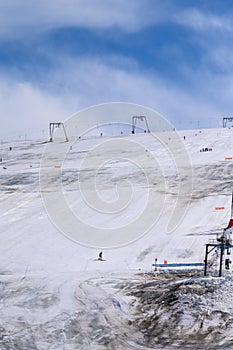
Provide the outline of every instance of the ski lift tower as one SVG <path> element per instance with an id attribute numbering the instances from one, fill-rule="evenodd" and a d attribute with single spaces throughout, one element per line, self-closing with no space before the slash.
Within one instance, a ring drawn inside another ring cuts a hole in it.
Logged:
<path id="1" fill-rule="evenodd" d="M 227 123 L 232 123 L 233 121 L 233 117 L 223 117 L 223 128 L 226 128 L 227 127 Z"/>
<path id="2" fill-rule="evenodd" d="M 147 117 L 145 116 L 132 116 L 132 134 L 134 134 L 136 129 L 137 121 L 140 121 L 145 123 L 147 132 L 150 133 L 149 124 L 148 126 Z"/>
<path id="3" fill-rule="evenodd" d="M 62 127 L 64 134 L 66 143 L 67 142 L 69 141 L 68 138 L 65 128 L 64 123 L 62 122 L 51 122 L 50 121 L 49 126 L 50 142 L 53 142 L 53 135 L 56 128 L 58 128 Z"/>
<path id="4" fill-rule="evenodd" d="M 223 257 L 226 250 L 227 255 L 231 255 L 231 248 L 233 248 L 232 242 L 233 224 L 233 193 L 232 191 L 231 212 L 231 217 L 228 225 L 223 231 L 220 235 L 218 233 L 216 240 L 213 240 L 213 241 L 206 244 L 205 256 L 204 265 L 204 276 L 206 276 L 207 275 L 208 259 L 209 254 L 214 250 L 220 250 L 219 274 L 219 277 L 223 276 L 222 275 L 222 273 Z M 225 269 L 229 270 L 231 261 L 228 257 L 225 260 Z"/>

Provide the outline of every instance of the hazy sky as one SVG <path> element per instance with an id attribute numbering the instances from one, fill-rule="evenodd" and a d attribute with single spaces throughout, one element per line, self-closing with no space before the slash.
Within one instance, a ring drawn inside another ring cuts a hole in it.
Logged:
<path id="1" fill-rule="evenodd" d="M 32 136 L 36 133 L 47 135 L 48 122 L 64 120 L 80 109 L 105 102 L 116 101 L 123 101 L 141 104 L 156 110 L 165 116 L 178 128 L 189 128 L 221 125 L 222 116 L 233 116 L 233 1 L 229 0 L 58 0 L 0 0 L 0 80 L 1 140 L 5 137 Z"/>

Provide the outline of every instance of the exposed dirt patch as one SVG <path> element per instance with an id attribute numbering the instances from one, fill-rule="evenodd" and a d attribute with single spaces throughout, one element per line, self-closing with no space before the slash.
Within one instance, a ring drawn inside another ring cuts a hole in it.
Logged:
<path id="1" fill-rule="evenodd" d="M 136 298 L 136 302 L 132 303 L 132 311 L 134 314 L 133 324 L 144 334 L 145 345 L 154 349 L 162 345 L 166 348 L 193 349 L 232 349 L 233 329 L 233 313 L 229 310 L 223 310 L 218 300 L 219 295 L 224 289 L 227 295 L 227 289 L 231 295 L 231 289 L 229 285 L 229 281 L 226 283 L 217 279 L 205 279 L 197 276 L 193 277 L 185 275 L 174 275 L 165 274 L 156 276 L 147 276 L 146 283 L 133 286 L 128 293 Z"/>

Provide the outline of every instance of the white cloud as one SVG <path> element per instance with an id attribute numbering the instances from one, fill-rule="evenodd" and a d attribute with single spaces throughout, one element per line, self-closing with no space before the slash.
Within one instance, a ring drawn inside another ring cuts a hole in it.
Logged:
<path id="1" fill-rule="evenodd" d="M 39 131 L 40 137 L 43 129 L 47 138 L 48 121 L 59 121 L 64 120 L 79 110 L 99 103 L 124 101 L 143 105 L 156 110 L 166 117 L 178 127 L 192 128 L 197 126 L 200 120 L 200 126 L 208 123 L 212 126 L 217 126 L 209 122 L 212 117 L 221 122 L 221 116 L 229 111 L 226 109 L 230 106 L 233 87 L 229 77 L 228 85 L 229 93 L 226 98 L 224 85 L 227 80 L 206 75 L 196 74 L 190 82 L 190 88 L 186 90 L 180 89 L 177 85 L 155 75 L 147 75 L 121 68 L 113 67 L 105 62 L 100 62 L 90 58 L 81 60 L 69 61 L 65 60 L 63 68 L 56 72 L 49 78 L 53 83 L 52 93 L 37 86 L 27 83 L 20 84 L 6 79 L 0 82 L 0 107 L 2 116 L 1 129 L 1 137 L 19 133 L 25 133 L 29 136 Z M 63 87 L 59 89 L 53 88 L 57 86 Z"/>
<path id="2" fill-rule="evenodd" d="M 27 137 L 41 137 L 45 135 L 47 137 L 48 122 L 52 120 L 62 120 L 67 117 L 68 110 L 65 109 L 65 104 L 61 101 L 60 101 L 58 96 L 53 96 L 40 90 L 31 84 L 22 82 L 22 83 L 2 79 L 0 82 L 0 99 L 1 121 L 1 127 L 0 138 L 16 138 L 21 137 L 27 134 Z"/>
<path id="3" fill-rule="evenodd" d="M 194 2 L 193 8 L 187 4 L 169 0 L 126 0 L 64 0 L 11 0 L 11 1 L 0 1 L 0 38 L 5 39 L 16 39 L 33 36 L 47 31 L 65 27 L 77 27 L 93 29 L 109 29 L 107 28 L 121 29 L 125 31 L 137 31 L 143 28 L 164 23 L 174 23 L 200 31 L 214 30 L 229 31 L 233 31 L 233 22 L 230 16 L 226 14 L 216 14 L 211 11 L 211 5 L 209 11 L 196 7 Z"/>
<path id="4" fill-rule="evenodd" d="M 233 23 L 232 19 L 224 15 L 217 15 L 210 12 L 203 12 L 196 8 L 188 8 L 173 15 L 173 20 L 177 23 L 191 28 L 195 30 L 202 31 L 216 30 L 219 31 L 233 31 Z"/>
<path id="5" fill-rule="evenodd" d="M 140 71 L 137 62 L 123 56 L 109 56 L 108 51 L 105 57 L 98 58 L 94 57 L 55 57 L 50 57 L 51 61 L 56 63 L 44 82 L 45 86 L 39 85 L 35 82 L 22 82 L 6 76 L 1 76 L 0 85 L 1 133 L 5 135 L 46 130 L 49 120 L 64 120 L 79 109 L 103 102 L 118 101 L 132 102 L 150 107 L 165 115 L 178 126 L 183 126 L 186 120 L 186 127 L 194 127 L 198 120 L 204 120 L 230 113 L 233 88 L 232 77 L 230 73 L 220 75 L 212 74 L 207 65 L 212 62 L 226 68 L 231 66 L 230 54 L 232 50 L 224 48 L 217 40 L 214 44 L 198 35 L 195 39 L 199 47 L 195 50 L 201 50 L 202 55 L 196 71 L 191 70 L 187 61 L 179 68 L 183 79 L 191 82 L 187 88 L 181 86 L 179 79 L 171 82 L 167 77 L 162 78 L 154 72 Z M 202 33 L 213 29 L 213 33 L 217 30 L 232 31 L 232 23 L 230 19 L 193 9 L 176 7 L 175 2 L 165 0 L 161 1 L 121 0 L 117 1 L 105 0 L 96 1 L 92 0 L 12 0 L 0 2 L 0 38 L 5 39 L 13 38 L 27 40 L 28 35 L 34 35 L 48 30 L 68 26 L 75 26 L 89 28 L 120 28 L 127 31 L 136 31 L 147 26 L 167 21 L 190 27 Z M 227 54 L 229 63 L 224 65 Z M 53 56 L 48 49 L 47 54 Z"/>
<path id="6" fill-rule="evenodd" d="M 233 84 L 229 85 L 229 81 L 233 78 L 230 76 L 217 76 L 213 75 L 208 72 L 200 71 L 194 72 L 190 70 L 186 72 L 186 79 L 189 80 L 189 87 L 186 89 L 176 81 L 169 80 L 149 71 L 141 72 L 133 60 L 131 65 L 136 67 L 132 70 L 127 69 L 131 62 L 128 61 L 126 67 L 118 68 L 104 61 L 99 61 L 95 59 L 86 58 L 86 59 L 64 61 L 63 69 L 59 69 L 56 74 L 52 79 L 56 85 L 64 84 L 67 94 L 75 90 L 81 101 L 85 101 L 85 105 L 111 101 L 122 100 L 146 105 L 158 109 L 159 112 L 165 113 L 172 118 L 178 115 L 194 116 L 197 112 L 202 115 L 216 115 L 222 108 L 217 106 L 216 102 L 206 100 L 218 94 L 218 101 L 220 106 L 222 100 L 226 104 L 232 101 L 229 98 L 225 100 L 225 94 L 224 83 L 228 81 L 228 88 L 233 88 Z M 66 77 L 64 82 L 63 77 Z"/>
<path id="7" fill-rule="evenodd" d="M 157 0 L 152 1 L 148 0 L 140 1 L 142 0 L 119 0 L 115 1 L 111 0 L 101 0 L 97 1 L 93 0 L 29 0 L 12 0 L 7 2 L 3 0 L 0 4 L 0 36 L 3 38 L 18 38 L 40 33 L 52 29 L 73 26 L 87 28 L 120 28 L 127 31 L 135 31 L 147 26 L 149 26 L 153 23 L 157 23 L 166 17 L 169 12 L 166 7 L 171 7 L 168 2 L 164 0 L 163 4 Z"/>

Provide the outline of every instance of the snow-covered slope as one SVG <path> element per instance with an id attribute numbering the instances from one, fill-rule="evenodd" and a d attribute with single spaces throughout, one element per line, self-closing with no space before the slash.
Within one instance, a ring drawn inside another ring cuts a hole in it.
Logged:
<path id="1" fill-rule="evenodd" d="M 107 342 L 89 343 L 90 323 L 95 323 L 95 332 L 101 332 L 101 326 L 106 320 L 95 319 L 95 301 L 91 295 L 96 292 L 98 313 L 104 295 L 117 314 L 127 313 L 127 300 L 113 299 L 118 287 L 105 291 L 95 291 L 102 282 L 109 286 L 117 283 L 117 275 L 128 284 L 136 272 L 151 271 L 155 257 L 160 262 L 201 262 L 204 257 L 204 245 L 228 224 L 231 214 L 233 129 L 214 129 L 185 131 L 179 132 L 180 138 L 179 145 L 174 132 L 158 134 L 145 134 L 107 138 L 90 138 L 78 140 L 65 145 L 68 151 L 61 163 L 59 150 L 63 150 L 63 143 L 46 144 L 32 141 L 8 142 L 1 144 L 0 191 L 1 235 L 0 258 L 2 318 L 7 339 L 10 343 L 9 332 L 25 332 L 28 324 L 43 324 L 42 332 L 49 326 L 53 335 L 47 333 L 44 343 L 42 337 L 35 338 L 31 349 L 67 349 L 86 348 L 101 349 L 108 348 Z M 62 189 L 69 211 L 83 223 L 82 232 L 64 215 L 60 201 L 56 201 L 60 181 L 62 181 Z M 72 337 L 78 336 L 70 330 L 72 321 L 77 328 L 80 321 L 81 326 L 80 337 L 85 340 L 67 341 L 67 332 L 60 333 L 67 326 Z M 178 203 L 180 207 L 176 214 L 180 218 L 170 233 L 167 226 Z M 135 339 L 130 343 L 118 342 L 114 336 L 112 348 L 135 348 Z M 61 329 L 55 347 L 51 347 L 56 329 Z M 17 348 L 27 349 L 32 337 L 27 333 L 28 340 Z M 94 277 L 101 280 L 95 285 L 86 282 Z M 99 250 L 103 250 L 104 261 L 97 261 Z M 113 328 L 115 313 L 108 313 Z M 116 320 L 116 328 L 121 334 L 120 321 Z M 110 237 L 101 236 L 103 231 L 114 235 Z M 183 162 L 184 151 L 188 151 L 188 158 Z M 40 168 L 42 167 L 41 180 L 42 188 L 39 181 Z M 202 152 L 203 148 L 212 148 L 207 152 Z M 49 204 L 47 194 L 53 201 Z M 20 318 L 25 322 L 24 327 L 20 322 Z M 126 328 L 125 332 L 129 335 L 131 331 Z M 89 315 L 87 319 L 83 316 L 85 312 Z M 42 163 L 47 156 L 48 163 Z M 137 340 L 142 336 L 137 334 Z M 93 173 L 95 182 L 93 187 Z M 106 337 L 110 337 L 111 330 Z"/>
<path id="2" fill-rule="evenodd" d="M 54 271 L 79 271 L 101 269 L 150 269 L 155 257 L 162 261 L 166 258 L 169 262 L 184 261 L 203 261 L 204 245 L 208 240 L 211 233 L 226 226 L 230 217 L 231 193 L 231 178 L 232 160 L 224 160 L 232 157 L 232 139 L 233 133 L 231 129 L 214 130 L 188 131 L 180 133 L 181 138 L 185 135 L 184 145 L 189 153 L 192 170 L 192 178 L 182 179 L 183 173 L 178 174 L 165 152 L 152 135 L 136 135 L 122 138 L 123 142 L 130 141 L 131 148 L 119 154 L 115 144 L 119 145 L 121 138 L 114 139 L 114 147 L 106 158 L 106 154 L 97 154 L 100 158 L 99 164 L 106 162 L 99 177 L 100 188 L 102 199 L 107 202 L 117 196 L 116 184 L 124 180 L 125 195 L 129 195 L 127 188 L 133 185 L 134 192 L 124 209 L 112 214 L 100 212 L 86 205 L 82 195 L 83 187 L 88 188 L 85 193 L 90 191 L 92 154 L 88 154 L 96 144 L 96 140 L 84 140 L 74 145 L 68 154 L 63 165 L 63 179 L 65 195 L 71 209 L 88 225 L 103 228 L 132 228 L 130 224 L 139 218 L 142 230 L 134 237 L 135 241 L 118 248 L 104 250 L 105 263 L 100 266 L 99 262 L 93 261 L 98 255 L 99 248 L 89 248 L 68 239 L 51 222 L 42 203 L 39 185 L 39 170 L 44 144 L 35 142 L 22 142 L 2 144 L 3 158 L 1 169 L 1 242 L 0 267 L 5 271 L 23 272 L 27 269 L 36 273 Z M 178 195 L 180 180 L 192 183 L 192 193 L 186 193 L 187 201 L 191 198 L 182 221 L 172 233 L 167 233 L 167 225 Z M 149 160 L 144 164 L 151 179 L 144 179 L 142 169 L 126 160 L 137 159 L 137 155 L 133 154 L 134 146 L 132 139 L 144 147 Z M 146 211 L 151 211 L 150 215 L 155 217 L 151 227 L 139 217 Z M 148 204 L 147 185 L 153 185 L 154 197 L 155 201 Z M 79 162 L 88 157 L 89 162 L 79 170 Z M 163 137 L 168 142 L 172 142 L 172 133 Z M 203 147 L 211 147 L 213 151 L 199 152 Z M 161 164 L 162 172 L 158 171 L 154 159 Z M 78 186 L 79 178 L 83 184 L 81 190 Z M 129 231 L 129 238 L 125 240 L 126 244 L 132 240 Z M 157 202 L 164 199 L 163 207 Z M 73 227 L 74 232 L 78 228 Z"/>

